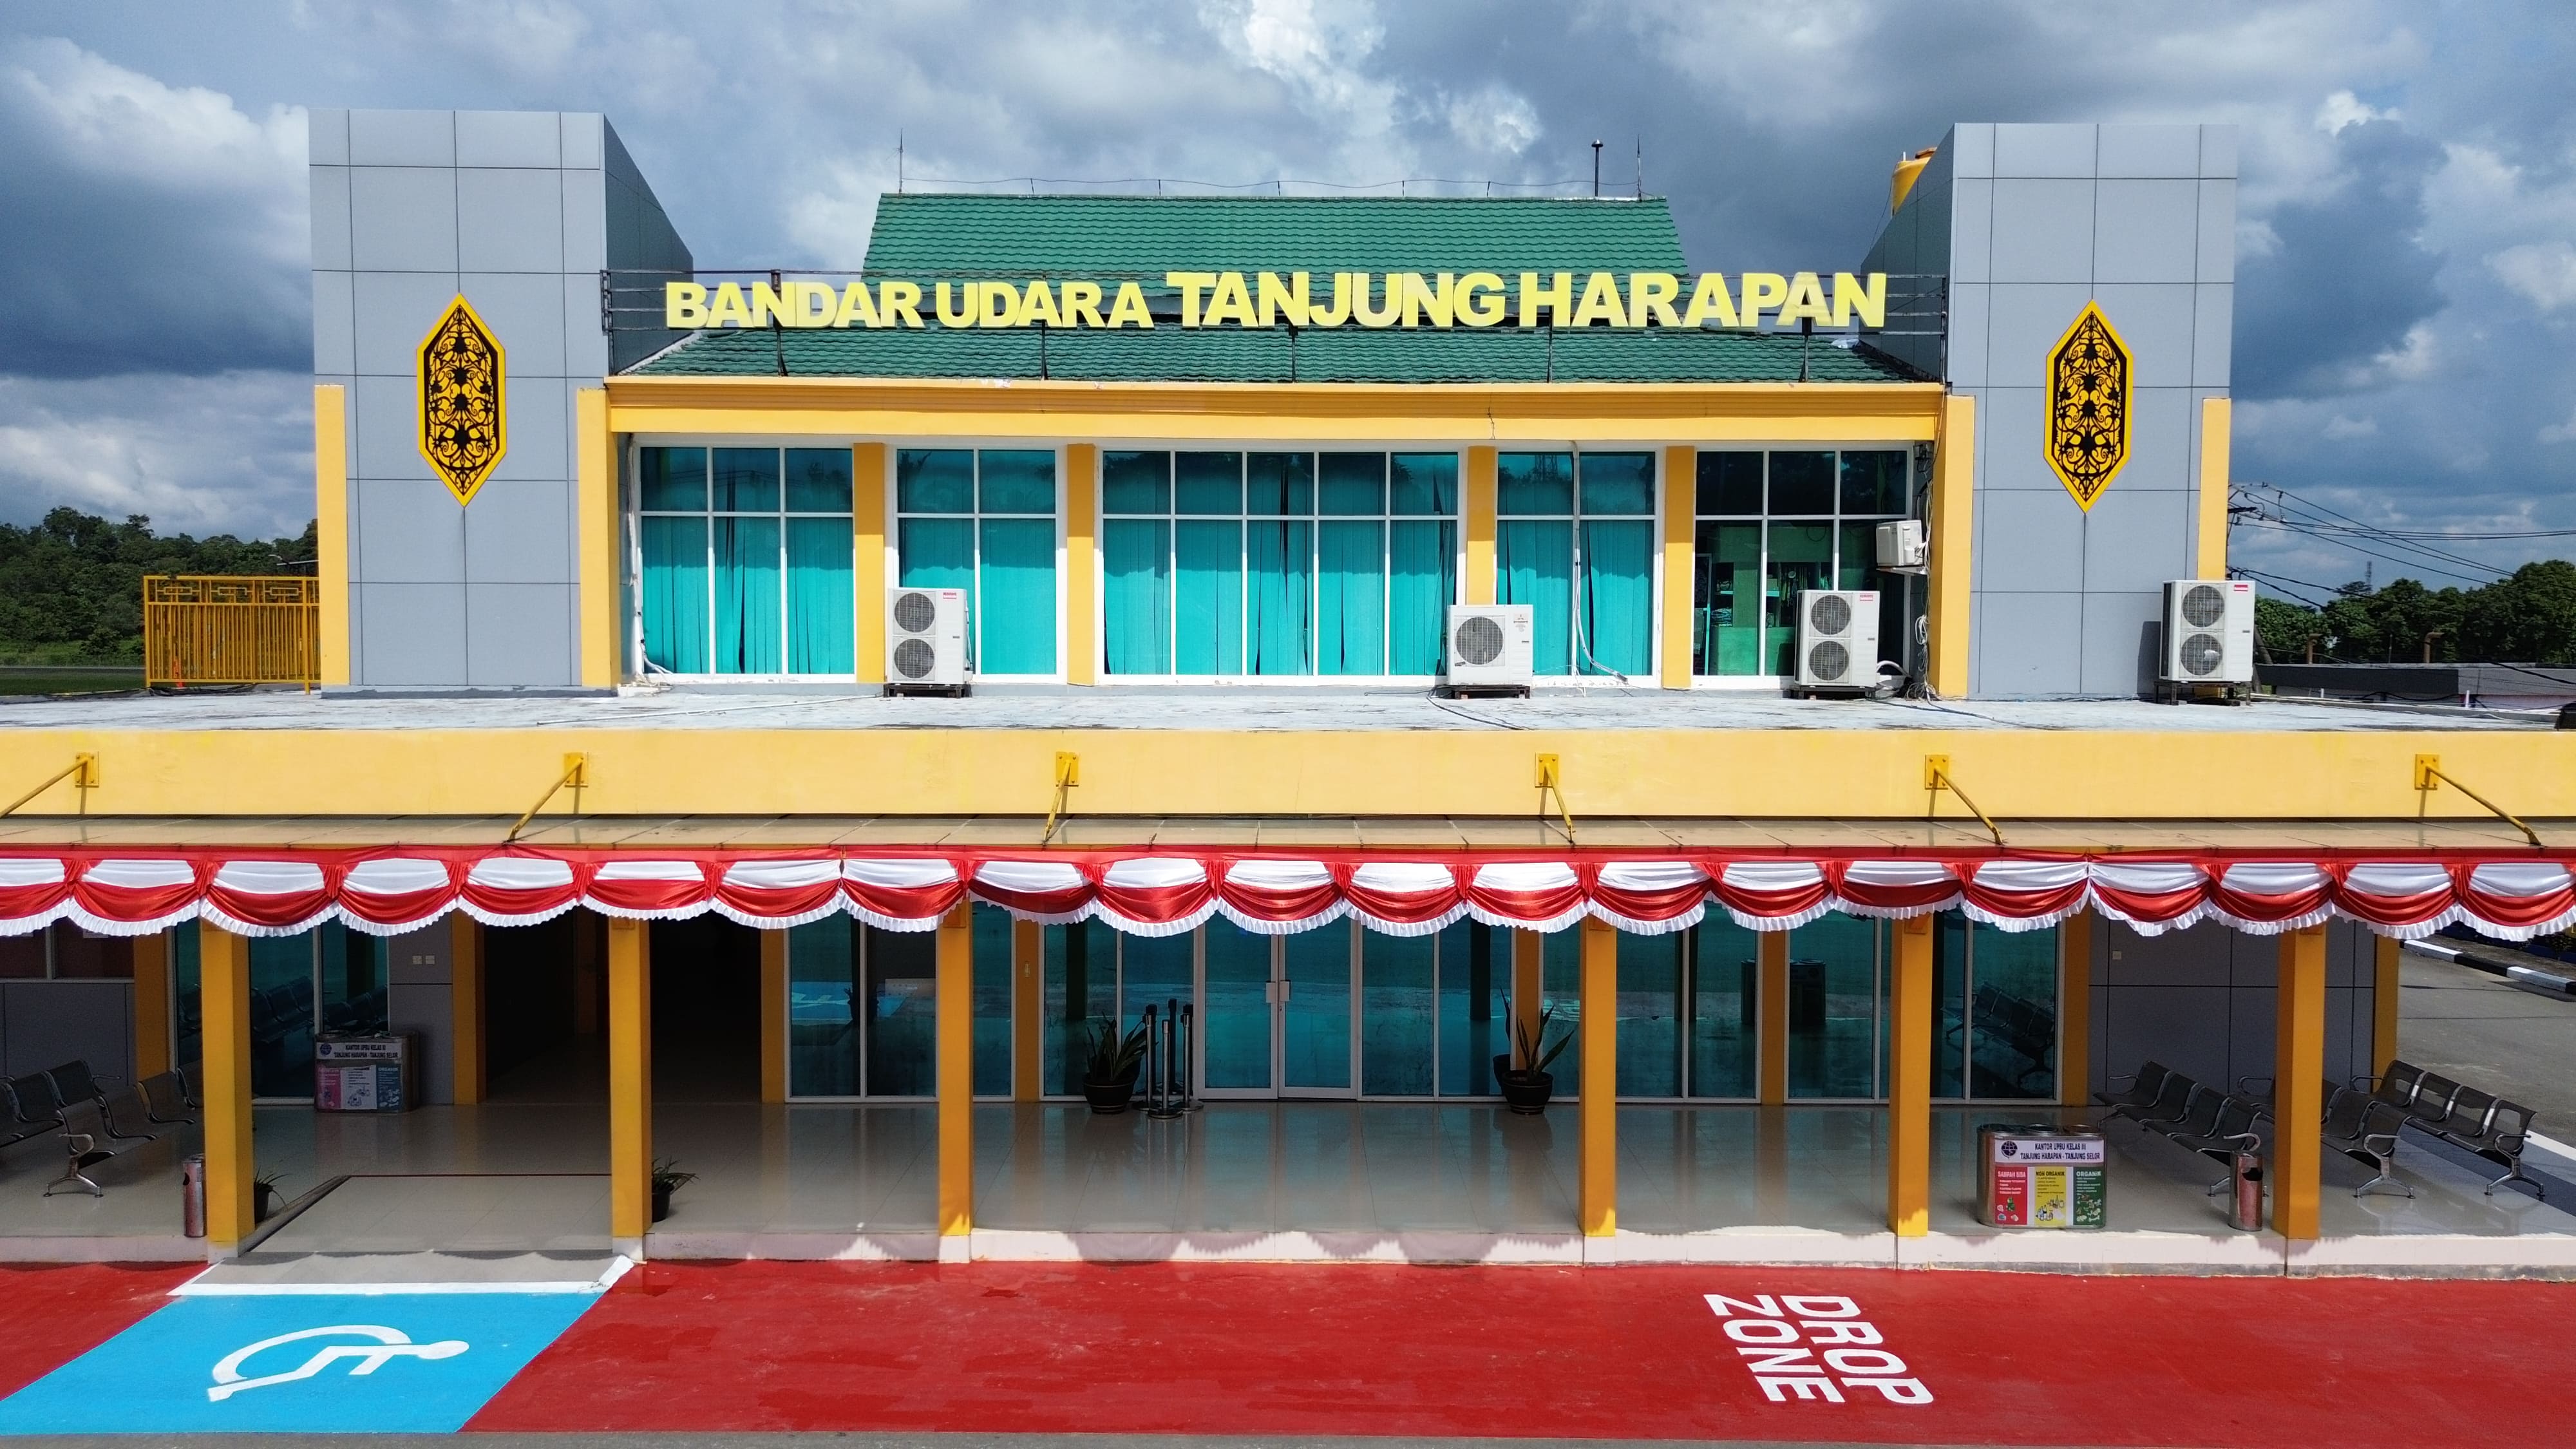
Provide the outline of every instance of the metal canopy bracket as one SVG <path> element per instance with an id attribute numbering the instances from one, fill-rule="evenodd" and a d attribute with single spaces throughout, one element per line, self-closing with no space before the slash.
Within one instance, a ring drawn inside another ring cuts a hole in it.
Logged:
<path id="1" fill-rule="evenodd" d="M 568 787 L 575 792 L 573 811 L 577 816 L 581 810 L 580 793 L 587 785 L 587 757 L 585 753 L 569 752 L 563 755 L 564 771 L 555 783 L 515 821 L 505 838 L 503 844 L 514 843 L 533 818 L 555 795 Z"/>
<path id="2" fill-rule="evenodd" d="M 1999 849 L 2006 845 L 1997 824 L 1959 788 L 1950 774 L 1950 757 L 1945 754 L 1927 754 L 1924 758 L 1924 788 L 1927 793 L 1927 818 L 1936 818 L 1938 793 L 1945 789 L 1961 801 L 1985 827 Z"/>
<path id="3" fill-rule="evenodd" d="M 1542 823 L 1546 823 L 1548 803 L 1552 797 L 1556 806 L 1560 827 L 1568 843 L 1576 842 L 1576 829 L 1562 788 L 1560 758 L 1556 753 L 1541 753 L 1535 757 L 1534 784 L 1539 793 L 1539 812 Z"/>
<path id="4" fill-rule="evenodd" d="M 2511 824 L 2536 848 L 2545 848 L 2543 841 L 2527 823 L 2440 770 L 2438 754 L 2417 754 L 2413 763 L 2413 786 L 2419 793 L 2419 817 L 2426 811 L 2431 793 L 2447 782 L 2477 804 Z"/>
<path id="5" fill-rule="evenodd" d="M 85 815 L 88 792 L 99 786 L 101 780 L 98 758 L 94 753 L 76 753 L 71 765 L 53 775 L 0 810 L 0 816 L 10 815 L 57 784 L 69 779 L 78 793 L 77 813 Z"/>
<path id="6" fill-rule="evenodd" d="M 1066 819 L 1069 790 L 1079 785 L 1079 758 L 1077 753 L 1058 751 L 1054 757 L 1053 777 L 1054 791 L 1053 800 L 1039 844 L 1048 845 Z"/>

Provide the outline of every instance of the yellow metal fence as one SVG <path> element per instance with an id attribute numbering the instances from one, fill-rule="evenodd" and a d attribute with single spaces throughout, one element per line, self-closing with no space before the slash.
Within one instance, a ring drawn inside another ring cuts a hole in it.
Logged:
<path id="1" fill-rule="evenodd" d="M 179 687 L 222 684 L 299 683 L 309 687 L 318 680 L 318 581 L 308 577 L 242 576 L 148 576 L 142 581 L 146 685 Z"/>

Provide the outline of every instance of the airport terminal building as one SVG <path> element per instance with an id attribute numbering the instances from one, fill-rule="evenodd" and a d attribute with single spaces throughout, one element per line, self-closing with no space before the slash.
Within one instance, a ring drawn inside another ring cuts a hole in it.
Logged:
<path id="1" fill-rule="evenodd" d="M 1860 254 L 1694 274 L 1661 198 L 887 194 L 857 273 L 705 270 L 607 121 L 593 114 L 313 112 L 318 689 L 12 707 L 0 724 L 22 802 L 0 821 L 0 1077 L 84 1060 L 110 1090 L 180 1068 L 198 1104 L 65 1194 L 41 1130 L 0 1159 L 0 1257 L 178 1257 L 280 1249 L 800 1257 L 1918 1263 L 2217 1271 L 2559 1271 L 2576 1267 L 2576 1217 L 2498 1177 L 2505 1120 L 2372 1156 L 2352 1083 L 2392 1064 L 2399 942 L 2460 923 L 2515 939 L 2576 924 L 2576 741 L 2538 718 L 2228 697 L 2251 657 L 2250 597 L 2226 564 L 2236 152 L 2227 126 L 1960 124 L 1897 169 L 1884 231 Z M 2122 1090 L 2141 1097 L 2101 1130 L 2095 1218 L 2060 1233 L 1997 1225 L 1980 1126 L 2079 1130 Z M 2261 1139 L 2259 1224 L 2202 1191 L 2244 1133 Z M 170 1175 L 203 1150 L 206 1240 L 184 1237 Z M 1520 1072 L 1534 1043 L 1554 1079 L 1543 1111 Z M 292 1210 L 261 1222 L 254 1187 L 273 1172 Z"/>

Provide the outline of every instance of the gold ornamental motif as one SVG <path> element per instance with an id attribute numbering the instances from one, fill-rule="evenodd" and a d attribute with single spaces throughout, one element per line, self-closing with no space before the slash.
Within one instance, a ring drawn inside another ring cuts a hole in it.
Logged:
<path id="1" fill-rule="evenodd" d="M 2049 464 L 2080 507 L 2088 512 L 2125 462 L 2130 434 L 2132 356 L 2095 303 L 2088 303 L 2051 352 L 2048 373 L 2048 412 L 2045 443 Z"/>
<path id="2" fill-rule="evenodd" d="M 468 504 L 506 451 L 504 351 L 467 300 L 459 295 L 423 340 L 419 352 L 422 453 L 462 504 Z"/>

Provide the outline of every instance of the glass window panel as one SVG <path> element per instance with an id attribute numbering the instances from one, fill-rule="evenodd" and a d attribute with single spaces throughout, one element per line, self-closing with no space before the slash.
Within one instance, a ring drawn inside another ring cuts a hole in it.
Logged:
<path id="1" fill-rule="evenodd" d="M 1748 1098 L 1756 1096 L 1759 936 L 1713 913 L 1694 930 L 1690 1034 L 1690 1095 L 1706 1098 Z"/>
<path id="2" fill-rule="evenodd" d="M 1405 520 L 1389 524 L 1389 673 L 1401 675 L 1435 675 L 1441 671 L 1447 607 L 1455 600 L 1454 524 L 1446 520 Z"/>
<path id="3" fill-rule="evenodd" d="M 1934 917 L 1933 958 L 1934 1042 L 1933 1047 L 1932 1093 L 1936 1097 L 1956 1098 L 1964 1095 L 1968 992 L 1968 952 L 1965 917 L 1957 912 L 1941 912 Z"/>
<path id="4" fill-rule="evenodd" d="M 780 506 L 780 450 L 775 448 L 744 449 L 720 448 L 712 451 L 712 509 L 717 512 L 777 512 Z"/>
<path id="5" fill-rule="evenodd" d="M 785 508 L 791 512 L 850 514 L 853 510 L 852 457 L 848 448 L 814 449 L 789 448 L 785 450 Z"/>
<path id="6" fill-rule="evenodd" d="M 1834 587 L 1844 589 L 1864 589 L 1876 587 L 1870 581 L 1875 574 L 1875 522 L 1847 522 L 1840 525 L 1838 531 L 1838 554 Z"/>
<path id="7" fill-rule="evenodd" d="M 41 953 L 42 943 L 49 935 L 52 942 L 52 976 L 59 980 L 129 980 L 133 979 L 131 938 L 94 935 L 70 922 L 57 922 L 42 933 L 26 939 L 37 941 Z M 337 941 L 343 928 L 336 923 L 320 928 L 326 940 Z"/>
<path id="8" fill-rule="evenodd" d="M 1372 1096 L 1429 1096 L 1433 1090 L 1434 937 L 1398 938 L 1362 931 L 1362 1092 Z"/>
<path id="9" fill-rule="evenodd" d="M 1561 1096 L 1579 1096 L 1581 1046 L 1578 1031 L 1581 1016 L 1579 991 L 1580 969 L 1580 930 L 1569 929 L 1542 936 L 1542 1009 L 1550 1018 L 1543 1054 L 1562 1036 L 1568 1045 L 1549 1067 Z"/>
<path id="10" fill-rule="evenodd" d="M 778 517 L 718 516 L 712 520 L 715 551 L 715 614 L 714 671 L 720 674 L 774 674 L 782 671 L 781 588 L 781 525 Z"/>
<path id="11" fill-rule="evenodd" d="M 194 1067 L 200 1060 L 202 1040 L 202 1002 L 198 928 L 193 922 L 170 929 L 165 935 L 168 946 L 172 987 L 174 1063 Z"/>
<path id="12" fill-rule="evenodd" d="M 1580 524 L 1583 541 L 1583 584 L 1580 620 L 1585 648 L 1582 673 L 1613 671 L 1634 677 L 1652 673 L 1652 583 L 1653 524 L 1646 521 L 1595 521 L 1588 518 Z"/>
<path id="13" fill-rule="evenodd" d="M 1560 521 L 1504 520 L 1497 527 L 1497 603 L 1533 605 L 1535 673 L 1558 677 L 1571 673 L 1572 565 L 1572 524 Z"/>
<path id="14" fill-rule="evenodd" d="M 1685 1038 L 1681 1019 L 1684 983 L 1683 958 L 1687 932 L 1649 937 L 1621 935 L 1616 966 L 1616 1092 L 1621 1096 L 1682 1096 Z"/>
<path id="15" fill-rule="evenodd" d="M 43 979 L 47 974 L 47 935 L 41 931 L 17 936 L 0 937 L 0 979 Z M 176 928 L 182 932 L 194 932 L 193 923 Z"/>
<path id="16" fill-rule="evenodd" d="M 855 544 L 850 520 L 846 517 L 793 517 L 786 520 L 788 633 L 786 670 L 792 674 L 851 675 L 855 666 L 853 570 Z"/>
<path id="17" fill-rule="evenodd" d="M 334 1034 L 379 1035 L 390 1030 L 384 938 L 351 931 L 335 921 L 317 929 L 322 958 L 320 994 L 323 1031 Z"/>
<path id="18" fill-rule="evenodd" d="M 1493 1076 L 1492 1057 L 1509 1053 L 1510 1039 L 1505 1004 L 1511 979 L 1510 938 L 1507 931 L 1471 921 L 1459 921 L 1438 933 L 1439 1023 L 1440 1046 L 1439 1095 L 1492 1096 L 1500 1090 Z"/>
<path id="19" fill-rule="evenodd" d="M 1243 627 L 1243 594 L 1242 523 L 1232 521 L 1184 520 L 1174 523 L 1175 657 L 1177 672 L 1186 675 L 1236 675 L 1242 673 Z"/>
<path id="20" fill-rule="evenodd" d="M 1080 924 L 1044 927 L 1042 970 L 1044 1028 L 1041 1041 L 1042 1077 L 1049 1094 L 1080 1095 L 1087 1064 L 1093 1022 L 1118 1023 L 1116 932 L 1104 923 L 1089 920 Z"/>
<path id="21" fill-rule="evenodd" d="M 1195 932 L 1173 936 L 1153 938 L 1129 935 L 1120 939 L 1124 1023 L 1132 1027 L 1150 1006 L 1160 1023 L 1175 1004 L 1191 1003 L 1195 997 Z"/>
<path id="22" fill-rule="evenodd" d="M 1379 453 L 1327 453 L 1320 456 L 1318 481 L 1319 513 L 1336 516 L 1368 516 L 1386 513 L 1387 456 Z"/>
<path id="23" fill-rule="evenodd" d="M 1653 453 L 1602 453 L 1581 455 L 1580 462 L 1581 511 L 1588 515 L 1653 515 L 1655 491 L 1655 466 Z"/>
<path id="24" fill-rule="evenodd" d="M 1170 523 L 1161 519 L 1112 518 L 1105 521 L 1103 531 L 1106 667 L 1112 675 L 1157 675 L 1171 673 L 1171 594 Z"/>
<path id="25" fill-rule="evenodd" d="M 1900 450 L 1845 452 L 1840 455 L 1841 483 L 1841 511 L 1848 515 L 1897 515 L 1907 512 L 1907 454 Z"/>
<path id="26" fill-rule="evenodd" d="M 909 587 L 973 589 L 974 524 L 970 519 L 908 518 L 898 521 L 899 585 Z"/>
<path id="27" fill-rule="evenodd" d="M 2012 933 L 1978 922 L 1970 927 L 1973 972 L 1971 1090 L 1979 1098 L 2053 1100 L 2056 1095 L 2055 1051 L 2058 1031 L 2059 929 Z"/>
<path id="28" fill-rule="evenodd" d="M 1041 514 L 1051 516 L 1056 512 L 1055 455 L 1051 450 L 984 450 L 978 455 L 980 510 L 986 513 Z"/>
<path id="29" fill-rule="evenodd" d="M 979 1096 L 1008 1096 L 1012 1090 L 1012 1004 L 1014 919 L 1004 908 L 977 901 L 972 908 L 972 1092 Z"/>
<path id="30" fill-rule="evenodd" d="M 1794 672 L 1797 595 L 1802 590 L 1830 588 L 1833 526 L 1826 523 L 1775 523 L 1768 524 L 1764 622 L 1766 634 L 1761 655 L 1768 666 L 1763 673 L 1786 675 Z"/>
<path id="31" fill-rule="evenodd" d="M 1174 454 L 1174 512 L 1184 514 L 1209 515 L 1240 515 L 1243 511 L 1243 455 L 1236 453 L 1183 452 Z"/>
<path id="32" fill-rule="evenodd" d="M 1246 514 L 1264 517 L 1297 517 L 1314 513 L 1314 455 L 1305 453 L 1253 453 L 1246 456 Z"/>
<path id="33" fill-rule="evenodd" d="M 1879 1095 L 1876 1072 L 1879 1001 L 1877 977 L 1877 923 L 1836 913 L 1790 933 L 1788 950 L 1789 1030 L 1787 1061 L 1791 1098 L 1871 1098 Z"/>
<path id="34" fill-rule="evenodd" d="M 1167 513 L 1171 511 L 1171 453 L 1112 451 L 1103 454 L 1103 506 L 1105 513 Z"/>
<path id="35" fill-rule="evenodd" d="M 1696 512 L 1702 515 L 1759 516 L 1763 511 L 1763 455 L 1757 452 L 1726 452 L 1702 451 L 1696 458 Z"/>
<path id="36" fill-rule="evenodd" d="M 789 1084 L 790 1096 L 825 1097 L 860 1094 L 860 999 L 855 989 L 854 946 L 858 927 L 850 918 L 836 914 L 811 923 L 790 928 L 787 937 Z"/>
<path id="37" fill-rule="evenodd" d="M 1761 523 L 1699 523 L 1695 529 L 1693 645 L 1695 674 L 1747 676 L 1763 674 L 1761 557 L 1763 530 Z"/>
<path id="38" fill-rule="evenodd" d="M 640 520 L 641 532 L 644 650 L 647 661 L 655 668 L 684 675 L 709 672 L 708 520 L 702 515 L 690 517 L 645 517 Z"/>
<path id="39" fill-rule="evenodd" d="M 1454 453 L 1400 453 L 1390 456 L 1390 513 L 1397 515 L 1454 518 L 1458 508 L 1458 456 Z"/>
<path id="40" fill-rule="evenodd" d="M 707 500 L 707 450 L 703 448 L 673 448 L 647 447 L 640 450 L 639 484 L 640 506 L 644 511 L 705 511 Z"/>
<path id="41" fill-rule="evenodd" d="M 865 1060 L 866 1094 L 874 1096 L 929 1096 L 935 1092 L 935 932 L 893 932 L 866 925 L 864 931 L 867 995 Z"/>
<path id="42" fill-rule="evenodd" d="M 1378 522 L 1327 521 L 1319 525 L 1318 604 L 1319 673 L 1330 675 L 1377 675 L 1385 672 L 1387 581 L 1385 571 L 1385 525 Z"/>
<path id="43" fill-rule="evenodd" d="M 1052 519 L 987 519 L 981 522 L 981 562 L 975 621 L 979 635 L 978 670 L 995 674 L 1053 674 L 1057 667 L 1055 524 Z"/>
<path id="44" fill-rule="evenodd" d="M 1282 938 L 1288 997 L 1282 1005 L 1283 1089 L 1346 1090 L 1352 1085 L 1352 964 L 1355 936 L 1352 924 L 1339 922 Z"/>
<path id="45" fill-rule="evenodd" d="M 1831 515 L 1835 504 L 1835 454 L 1828 452 L 1773 452 L 1768 455 L 1769 467 L 1768 511 L 1772 516 L 1797 515 Z"/>
<path id="46" fill-rule="evenodd" d="M 248 1015 L 253 1096 L 266 1097 L 310 1097 L 313 1092 L 314 981 L 315 945 L 311 931 L 287 937 L 254 937 L 247 941 L 249 985 Z"/>
<path id="47" fill-rule="evenodd" d="M 907 449 L 898 451 L 896 472 L 898 511 L 905 513 L 962 514 L 973 511 L 973 454 L 966 450 L 925 450 Z"/>
<path id="48" fill-rule="evenodd" d="M 1573 510 L 1573 455 L 1566 453 L 1503 453 L 1498 456 L 1498 507 L 1502 515 L 1569 515 Z"/>
<path id="49" fill-rule="evenodd" d="M 1252 673 L 1259 675 L 1305 675 L 1315 673 L 1309 574 L 1313 523 L 1253 518 L 1245 523 L 1248 581 L 1249 662 Z"/>
<path id="50" fill-rule="evenodd" d="M 1202 1085 L 1212 1089 L 1263 1089 L 1271 1087 L 1271 937 L 1247 932 L 1223 916 L 1211 918 L 1204 927 L 1205 991 L 1199 1015 Z"/>

